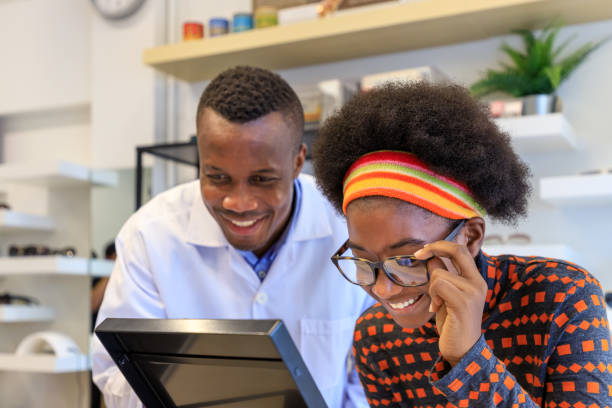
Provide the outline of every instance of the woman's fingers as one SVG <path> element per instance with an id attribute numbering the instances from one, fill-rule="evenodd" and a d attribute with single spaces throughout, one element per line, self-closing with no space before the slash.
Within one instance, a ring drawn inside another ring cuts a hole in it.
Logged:
<path id="1" fill-rule="evenodd" d="M 433 257 L 442 257 L 450 259 L 457 270 L 462 277 L 469 280 L 483 280 L 472 256 L 465 245 L 462 245 L 447 241 L 438 241 L 427 245 L 423 248 L 415 253 L 415 256 L 419 259 L 424 260 Z"/>
<path id="2" fill-rule="evenodd" d="M 448 271 L 437 269 L 432 275 L 429 287 L 429 293 L 432 300 L 432 312 L 436 312 L 442 304 L 446 305 L 447 309 L 456 309 L 460 308 L 464 305 L 466 298 L 470 298 L 469 289 L 465 282 L 458 282 L 451 278 L 457 278 L 456 276 L 452 276 Z"/>

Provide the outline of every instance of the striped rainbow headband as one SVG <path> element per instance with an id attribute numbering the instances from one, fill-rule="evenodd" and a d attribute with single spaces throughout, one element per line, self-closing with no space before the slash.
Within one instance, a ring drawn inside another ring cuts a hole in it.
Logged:
<path id="1" fill-rule="evenodd" d="M 344 198 L 343 203 L 343 211 L 345 215 L 348 204 L 358 198 L 370 196 L 385 196 L 399 199 L 421 207 L 443 217 L 451 219 L 468 219 L 474 217 L 483 217 L 486 213 L 482 207 L 476 202 L 467 188 L 460 183 L 437 173 L 432 170 L 410 153 L 397 151 L 377 151 L 365 155 L 358 159 L 349 169 L 345 175 L 343 189 Z"/>

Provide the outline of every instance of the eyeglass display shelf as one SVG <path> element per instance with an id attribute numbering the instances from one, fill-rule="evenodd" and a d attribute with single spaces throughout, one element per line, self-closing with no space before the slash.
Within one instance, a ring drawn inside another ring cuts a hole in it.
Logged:
<path id="1" fill-rule="evenodd" d="M 370 8 L 348 10 L 325 18 L 234 33 L 218 37 L 187 41 L 146 49 L 143 54 L 144 63 L 160 71 L 182 80 L 191 82 L 210 79 L 222 70 L 245 62 L 268 69 L 282 69 L 344 60 L 471 41 L 507 34 L 518 27 L 532 29 L 544 27 L 554 15 L 568 25 L 608 19 L 612 18 L 612 9 L 608 0 L 463 0 L 417 0 Z"/>
<path id="2" fill-rule="evenodd" d="M 55 317 L 55 312 L 53 308 L 47 306 L 35 305 L 14 305 L 10 304 L 8 305 L 0 305 L 0 323 L 28 322 L 52 321 Z"/>
<path id="3" fill-rule="evenodd" d="M 83 165 L 60 160 L 60 161 L 37 163 L 20 163 L 0 165 L 0 182 L 29 184 L 53 187 L 105 186 L 112 187 L 117 186 L 118 182 L 118 175 L 115 171 L 91 169 Z"/>
<path id="4" fill-rule="evenodd" d="M 572 127 L 562 113 L 552 113 L 544 115 L 530 115 L 506 118 L 498 118 L 494 120 L 500 128 L 508 132 L 511 137 L 512 143 L 516 150 L 523 153 L 536 152 L 568 151 L 577 149 L 577 142 Z"/>
<path id="5" fill-rule="evenodd" d="M 0 234 L 30 231 L 49 232 L 55 230 L 56 226 L 55 221 L 50 217 L 23 213 L 5 209 L 0 209 Z"/>
<path id="6" fill-rule="evenodd" d="M 583 175 L 578 175 L 544 178 L 540 179 L 540 198 L 544 201 L 551 203 L 558 206 L 567 206 L 612 205 L 612 173 L 605 174 Z"/>
<path id="7" fill-rule="evenodd" d="M 82 354 L 76 354 L 73 356 L 66 356 L 58 357 L 54 355 L 35 354 L 27 355 L 19 355 L 12 353 L 0 353 L 0 371 L 12 371 L 36 373 L 60 373 L 81 372 L 90 370 L 91 364 L 89 356 Z"/>
<path id="8" fill-rule="evenodd" d="M 502 244 L 498 245 L 487 245 L 483 246 L 482 251 L 490 255 L 498 255 L 507 254 L 521 256 L 535 256 L 559 259 L 582 265 L 582 258 L 574 249 L 564 244 Z"/>
<path id="9" fill-rule="evenodd" d="M 49 274 L 72 275 L 85 275 L 95 277 L 109 277 L 114 265 L 114 261 L 52 255 L 44 256 L 27 256 L 5 257 L 0 258 L 0 276 L 5 275 L 36 275 Z"/>

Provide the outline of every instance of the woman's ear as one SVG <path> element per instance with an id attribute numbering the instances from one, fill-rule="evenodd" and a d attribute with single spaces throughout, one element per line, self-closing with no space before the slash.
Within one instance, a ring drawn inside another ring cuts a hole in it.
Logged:
<path id="1" fill-rule="evenodd" d="M 470 254 L 474 257 L 478 254 L 481 248 L 484 239 L 485 231 L 485 222 L 483 218 L 479 217 L 475 217 L 468 220 L 465 224 L 460 235 L 460 242 L 466 245 Z"/>

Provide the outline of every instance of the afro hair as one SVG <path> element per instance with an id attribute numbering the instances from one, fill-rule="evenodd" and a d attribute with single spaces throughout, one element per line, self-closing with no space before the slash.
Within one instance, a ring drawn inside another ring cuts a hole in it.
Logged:
<path id="1" fill-rule="evenodd" d="M 350 166 L 365 153 L 382 150 L 395 150 L 413 153 L 436 172 L 463 183 L 491 217 L 507 223 L 512 223 L 526 214 L 531 188 L 528 181 L 531 172 L 512 149 L 509 136 L 500 130 L 491 119 L 485 107 L 476 101 L 463 86 L 447 83 L 439 84 L 420 82 L 390 83 L 354 97 L 324 123 L 314 144 L 314 171 L 319 187 L 336 209 L 341 213 L 343 196 L 343 179 Z"/>

